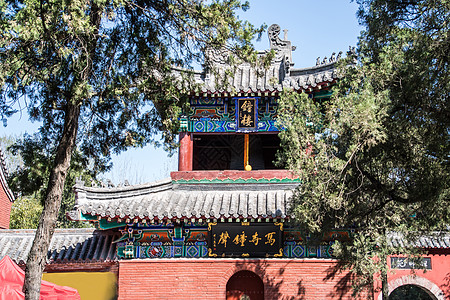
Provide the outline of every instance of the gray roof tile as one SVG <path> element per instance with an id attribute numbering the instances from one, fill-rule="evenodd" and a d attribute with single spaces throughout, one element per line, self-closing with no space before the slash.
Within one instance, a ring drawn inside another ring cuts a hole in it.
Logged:
<path id="1" fill-rule="evenodd" d="M 433 249 L 438 248 L 450 248 L 450 232 L 432 232 L 424 234 L 417 234 L 417 236 L 412 238 L 413 242 L 408 242 L 407 238 L 401 233 L 397 232 L 389 232 L 388 235 L 388 240 L 390 245 L 394 247 L 407 247 L 408 245 L 412 245 L 416 247 Z"/>
<path id="2" fill-rule="evenodd" d="M 69 215 L 71 219 L 77 220 L 81 219 L 81 214 L 97 216 L 104 218 L 156 219 L 189 218 L 204 218 L 208 219 L 229 218 L 286 218 L 289 199 L 298 183 L 274 183 L 218 184 L 175 184 L 169 180 L 156 183 L 116 188 L 95 188 L 76 185 L 75 190 L 78 199 L 75 208 Z"/>
<path id="3" fill-rule="evenodd" d="M 206 55 L 209 68 L 203 71 L 193 71 L 195 82 L 201 87 L 199 92 L 216 94 L 229 93 L 281 92 L 285 88 L 292 88 L 299 90 L 317 87 L 320 84 L 330 83 L 337 79 L 338 77 L 335 67 L 336 62 L 341 58 L 342 51 L 336 56 L 334 52 L 329 59 L 325 58 L 321 63 L 316 61 L 316 65 L 308 68 L 297 69 L 293 69 L 292 54 L 296 47 L 291 45 L 291 41 L 283 40 L 279 39 L 280 27 L 274 23 L 268 29 L 268 33 L 270 44 L 270 50 L 260 52 L 259 55 L 262 56 L 272 50 L 276 53 L 270 65 L 266 68 L 256 66 L 243 62 L 233 66 L 228 65 L 230 53 L 226 51 L 214 50 L 207 51 Z M 185 81 L 182 76 L 187 70 L 178 68 L 174 68 L 174 76 L 179 78 L 180 89 Z M 224 82 L 225 84 L 217 86 L 217 82 Z"/>
<path id="4" fill-rule="evenodd" d="M 120 233 L 112 231 L 98 231 L 92 228 L 86 229 L 56 229 L 50 243 L 47 258 L 48 263 L 69 262 L 98 262 L 113 261 L 117 259 L 115 248 L 115 244 L 111 242 L 119 237 Z M 20 230 L 12 229 L 7 230 L 0 230 L 0 259 L 7 255 L 17 263 L 25 263 L 34 239 L 35 230 L 25 229 Z"/>

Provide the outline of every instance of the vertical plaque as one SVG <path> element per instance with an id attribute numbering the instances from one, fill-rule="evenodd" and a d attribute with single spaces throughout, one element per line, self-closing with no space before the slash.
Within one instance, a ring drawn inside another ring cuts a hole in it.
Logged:
<path id="1" fill-rule="evenodd" d="M 257 125 L 258 121 L 257 114 L 258 109 L 257 108 L 258 103 L 256 98 L 238 98 L 234 101 L 236 101 L 236 113 L 237 131 L 244 132 L 249 132 L 257 130 Z"/>

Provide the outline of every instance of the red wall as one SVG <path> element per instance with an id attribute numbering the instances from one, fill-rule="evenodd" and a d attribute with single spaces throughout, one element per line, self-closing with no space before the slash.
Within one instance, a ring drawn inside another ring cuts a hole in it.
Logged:
<path id="1" fill-rule="evenodd" d="M 336 261 L 324 259 L 244 259 L 142 259 L 119 261 L 119 267 L 118 292 L 120 300 L 131 299 L 226 299 L 226 285 L 228 280 L 232 275 L 241 270 L 249 270 L 259 275 L 264 282 L 265 290 L 265 299 L 306 299 L 310 300 L 319 299 L 353 299 L 348 283 L 349 273 L 335 275 L 332 271 Z"/>
<path id="2" fill-rule="evenodd" d="M 0 229 L 8 229 L 9 227 L 10 215 L 12 203 L 9 199 L 6 193 L 3 188 L 2 184 L 0 182 Z"/>
<path id="3" fill-rule="evenodd" d="M 388 276 L 389 293 L 390 293 L 396 288 L 402 285 L 411 284 L 417 285 L 427 290 L 436 296 L 437 299 L 450 299 L 450 257 L 449 253 L 438 255 L 424 255 L 424 257 L 431 257 L 431 270 L 410 270 L 394 269 Z M 380 293 L 377 292 L 374 299 L 381 299 Z M 388 260 L 388 264 L 390 267 L 390 257 Z M 380 283 L 378 283 L 378 288 L 380 287 Z"/>

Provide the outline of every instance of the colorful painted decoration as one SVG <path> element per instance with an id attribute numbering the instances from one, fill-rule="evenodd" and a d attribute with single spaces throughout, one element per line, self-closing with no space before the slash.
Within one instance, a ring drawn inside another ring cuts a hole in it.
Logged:
<path id="1" fill-rule="evenodd" d="M 183 130 L 196 133 L 220 133 L 243 132 L 278 132 L 281 130 L 276 126 L 277 106 L 276 97 L 231 98 L 194 98 L 190 99 L 191 110 L 186 118 L 182 117 Z M 241 105 L 236 104 L 241 100 Z M 237 116 L 240 112 L 241 117 Z M 241 107 L 241 109 L 235 109 Z"/>
<path id="2" fill-rule="evenodd" d="M 348 231 L 342 230 L 329 233 L 325 236 L 325 240 L 320 244 L 311 243 L 301 236 L 300 232 L 284 227 L 284 223 L 252 223 L 248 222 L 242 223 L 223 223 L 211 222 L 206 225 L 194 224 L 178 227 L 171 225 L 156 225 L 144 228 L 131 224 L 121 230 L 123 236 L 116 240 L 118 257 L 123 259 L 144 258 L 172 258 L 176 257 L 195 258 L 218 257 L 274 257 L 297 258 L 333 258 L 332 247 L 333 241 L 326 241 L 328 237 L 337 236 L 344 239 L 352 234 Z"/>

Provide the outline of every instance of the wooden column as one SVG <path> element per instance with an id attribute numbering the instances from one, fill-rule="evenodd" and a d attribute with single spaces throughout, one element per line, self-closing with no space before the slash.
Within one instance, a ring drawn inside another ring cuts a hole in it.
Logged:
<path id="1" fill-rule="evenodd" d="M 183 132 L 179 134 L 180 143 L 179 154 L 179 158 L 178 171 L 192 171 L 193 167 L 193 142 L 192 133 L 187 132 Z"/>
<path id="2" fill-rule="evenodd" d="M 245 134 L 244 137 L 244 169 L 247 171 L 251 171 L 252 169 L 251 165 L 249 165 L 249 134 Z"/>

